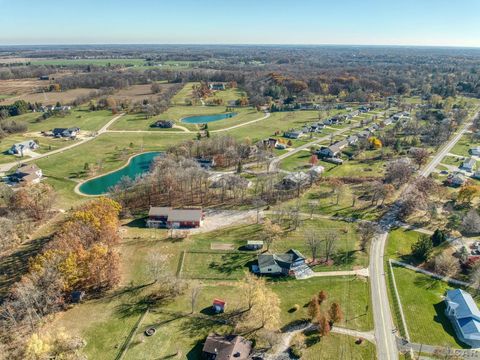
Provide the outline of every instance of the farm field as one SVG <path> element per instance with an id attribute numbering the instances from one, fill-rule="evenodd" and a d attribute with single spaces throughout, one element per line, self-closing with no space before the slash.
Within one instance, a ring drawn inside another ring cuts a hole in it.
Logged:
<path id="1" fill-rule="evenodd" d="M 20 95 L 13 95 L 4 100 L 1 104 L 6 105 L 11 104 L 18 100 L 23 100 L 27 102 L 34 103 L 40 103 L 44 105 L 55 105 L 58 101 L 62 104 L 68 104 L 74 101 L 77 97 L 87 95 L 93 90 L 91 89 L 81 88 L 57 92 L 39 92 L 27 93 Z M 43 84 L 44 86 L 49 84 L 46 82 L 48 84 Z"/>
<path id="2" fill-rule="evenodd" d="M 157 94 L 153 93 L 151 89 L 152 84 L 144 84 L 142 85 L 133 85 L 127 88 L 119 90 L 112 95 L 113 98 L 120 101 L 125 101 L 140 102 L 146 99 L 153 99 L 157 97 L 161 93 Z M 163 93 L 167 88 L 172 86 L 172 84 L 164 83 L 159 82 Z"/>

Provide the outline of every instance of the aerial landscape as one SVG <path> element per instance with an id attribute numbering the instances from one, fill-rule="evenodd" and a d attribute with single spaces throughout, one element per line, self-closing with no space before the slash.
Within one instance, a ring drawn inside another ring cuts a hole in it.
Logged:
<path id="1" fill-rule="evenodd" d="M 480 1 L 433 1 L 347 0 L 341 3 L 307 0 L 296 5 L 282 0 L 231 2 L 88 0 L 78 4 L 53 0 L 38 2 L 0 0 L 3 17 L 0 23 L 0 360 L 85 360 L 202 359 L 213 360 L 349 360 L 480 359 Z"/>

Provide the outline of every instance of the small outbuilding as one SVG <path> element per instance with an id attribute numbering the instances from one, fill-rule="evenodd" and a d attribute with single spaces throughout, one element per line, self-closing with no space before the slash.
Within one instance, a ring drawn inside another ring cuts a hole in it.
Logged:
<path id="1" fill-rule="evenodd" d="M 259 250 L 263 248 L 264 244 L 264 242 L 260 240 L 250 240 L 248 241 L 247 242 L 246 249 L 251 250 Z"/>
<path id="2" fill-rule="evenodd" d="M 213 302 L 212 306 L 213 310 L 216 314 L 222 313 L 225 311 L 226 303 L 224 300 L 218 299 L 214 299 Z"/>
<path id="3" fill-rule="evenodd" d="M 202 351 L 202 357 L 206 360 L 230 360 L 234 359 L 239 360 L 248 360 L 253 347 L 252 342 L 247 340 L 241 336 L 237 335 L 226 335 L 210 334 L 205 341 Z"/>

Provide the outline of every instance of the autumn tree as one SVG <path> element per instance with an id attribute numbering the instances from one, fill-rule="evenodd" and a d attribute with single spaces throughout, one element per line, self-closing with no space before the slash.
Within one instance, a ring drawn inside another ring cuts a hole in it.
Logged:
<path id="1" fill-rule="evenodd" d="M 261 278 L 246 277 L 243 282 L 251 282 L 248 286 L 250 289 L 249 298 L 248 300 L 250 309 L 243 313 L 237 325 L 241 329 L 248 331 L 257 331 L 261 329 L 272 330 L 278 330 L 280 322 L 280 316 L 281 312 L 280 307 L 280 300 L 277 294 L 266 285 L 265 279 Z"/>
<path id="2" fill-rule="evenodd" d="M 335 302 L 331 304 L 328 314 L 329 316 L 329 318 L 332 324 L 337 323 L 343 320 L 343 313 L 341 308 L 339 304 Z"/>
<path id="3" fill-rule="evenodd" d="M 318 295 L 318 299 L 319 305 L 321 305 L 327 300 L 328 296 L 327 292 L 323 290 L 321 290 Z"/>
<path id="4" fill-rule="evenodd" d="M 26 212 L 25 213 L 30 217 L 36 220 L 42 220 L 50 211 L 55 201 L 55 194 L 52 187 L 45 183 L 39 183 L 20 188 L 18 191 L 17 190 L 11 199 L 11 205 L 14 210 Z"/>
<path id="5" fill-rule="evenodd" d="M 317 321 L 321 311 L 319 297 L 318 299 L 318 295 L 314 295 L 308 304 L 307 312 L 312 322 L 316 322 Z"/>
<path id="6" fill-rule="evenodd" d="M 315 262 L 319 250 L 322 242 L 317 233 L 313 230 L 307 230 L 306 232 L 305 230 L 305 235 L 306 243 L 309 248 L 311 252 L 312 257 L 312 261 Z"/>
<path id="7" fill-rule="evenodd" d="M 480 187 L 475 185 L 467 184 L 463 186 L 462 186 L 459 191 L 457 197 L 457 202 L 467 204 L 469 205 L 473 200 L 475 198 L 479 196 L 480 192 Z"/>
<path id="8" fill-rule="evenodd" d="M 321 337 L 327 336 L 330 334 L 331 328 L 329 321 L 329 320 L 325 314 L 320 314 L 318 321 L 318 330 Z"/>
<path id="9" fill-rule="evenodd" d="M 430 155 L 429 151 L 427 149 L 421 148 L 415 148 L 410 150 L 410 154 L 413 159 L 413 160 L 418 167 L 419 168 L 426 164 L 427 161 Z"/>

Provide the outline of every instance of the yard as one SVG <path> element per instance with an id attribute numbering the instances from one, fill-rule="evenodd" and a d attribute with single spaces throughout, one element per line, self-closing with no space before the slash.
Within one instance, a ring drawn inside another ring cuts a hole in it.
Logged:
<path id="1" fill-rule="evenodd" d="M 401 267 L 394 267 L 394 273 L 409 332 L 413 342 L 442 346 L 451 346 L 457 348 L 461 348 L 465 346 L 456 339 L 451 323 L 444 314 L 445 308 L 443 300 L 443 296 L 447 290 L 452 288 L 446 283 Z"/>
<path id="2" fill-rule="evenodd" d="M 143 227 L 141 220 L 135 220 L 122 226 L 123 241 L 119 249 L 122 255 L 122 277 L 120 287 L 100 299 L 91 299 L 58 315 L 49 329 L 67 328 L 72 334 L 78 334 L 87 340 L 85 352 L 89 358 L 115 358 L 121 351 L 140 318 L 149 306 L 146 297 L 152 290 L 151 277 L 148 268 L 151 254 L 159 252 L 167 256 L 168 269 L 173 273 L 177 268 L 181 251 L 186 250 L 198 251 L 204 248 L 210 248 L 211 242 L 226 242 L 241 246 L 245 238 L 239 236 L 256 236 L 259 226 L 255 225 L 196 235 L 182 241 L 168 239 L 166 230 L 154 231 Z M 191 315 L 190 292 L 186 292 L 173 301 L 166 301 L 156 306 L 152 306 L 135 333 L 126 354 L 125 359 L 154 359 L 180 354 L 180 358 L 198 359 L 201 343 L 210 332 L 223 332 L 233 330 L 219 321 L 235 310 L 244 306 L 242 297 L 238 290 L 238 283 L 225 278 L 218 280 L 195 280 L 202 286 L 195 310 Z M 268 283 L 281 299 L 281 321 L 282 325 L 305 319 L 307 315 L 305 306 L 314 294 L 324 289 L 328 294 L 327 305 L 333 302 L 340 303 L 346 319 L 338 325 L 362 331 L 372 330 L 373 324 L 369 295 L 369 282 L 353 277 L 330 277 L 305 280 L 282 279 L 272 280 Z M 353 346 L 353 339 L 333 334 L 319 342 L 312 340 L 306 354 L 313 355 L 317 349 L 332 353 L 335 346 L 343 344 L 342 351 L 359 359 L 370 359 L 374 351 L 370 345 Z M 210 308 L 213 298 L 220 298 L 228 301 L 225 315 L 215 316 L 211 314 Z M 154 336 L 146 337 L 143 332 L 152 325 L 158 330 Z M 224 254 L 218 253 L 213 259 L 221 258 Z M 301 307 L 297 310 L 291 310 L 297 304 Z M 202 272 L 204 267 L 197 267 Z"/>

